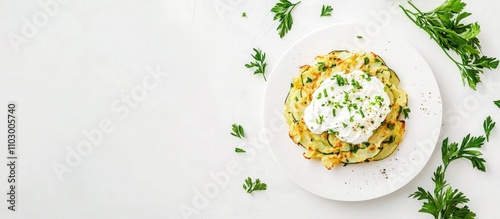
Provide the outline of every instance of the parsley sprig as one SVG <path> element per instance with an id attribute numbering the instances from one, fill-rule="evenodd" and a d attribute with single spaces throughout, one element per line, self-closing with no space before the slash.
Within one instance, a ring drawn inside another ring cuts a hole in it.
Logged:
<path id="1" fill-rule="evenodd" d="M 233 124 L 232 125 L 232 131 L 234 131 L 230 134 L 238 138 L 242 138 L 245 137 L 245 133 L 243 127 L 241 125 Z"/>
<path id="2" fill-rule="evenodd" d="M 484 167 L 485 159 L 481 158 L 482 152 L 476 150 L 483 146 L 485 140 L 485 136 L 471 137 L 469 133 L 466 137 L 464 137 L 460 146 L 455 142 L 448 144 L 448 137 L 443 141 L 442 150 L 442 158 L 444 166 L 444 172 L 450 163 L 455 160 L 463 158 L 470 160 L 473 166 L 473 167 L 485 172 L 485 165 Z"/>
<path id="3" fill-rule="evenodd" d="M 495 127 L 496 123 L 497 122 L 493 122 L 493 119 L 492 121 L 491 116 L 488 116 L 484 122 L 483 123 L 483 127 L 485 134 L 487 142 L 489 142 L 489 137 L 493 128 Z"/>
<path id="4" fill-rule="evenodd" d="M 331 16 L 331 13 L 333 10 L 332 6 L 328 5 L 323 5 L 322 8 L 320 17 L 321 15 L 321 17 L 326 16 Z"/>
<path id="5" fill-rule="evenodd" d="M 415 12 L 400 6 L 408 18 L 419 27 L 428 33 L 433 40 L 440 46 L 445 53 L 456 65 L 459 69 L 461 74 L 463 83 L 467 82 L 468 86 L 476 91 L 476 84 L 481 82 L 480 76 L 484 69 L 496 69 L 499 63 L 498 59 L 492 57 L 488 57 L 482 54 L 481 49 L 480 42 L 477 36 L 480 32 L 480 25 L 477 23 L 462 23 L 463 19 L 469 17 L 472 13 L 462 11 L 466 5 L 462 0 L 445 0 L 445 2 L 433 10 L 428 12 L 423 12 L 408 0 L 409 5 L 415 10 Z M 454 58 L 449 54 L 449 50 L 454 52 L 459 56 L 459 60 Z"/>
<path id="6" fill-rule="evenodd" d="M 271 12 L 275 13 L 273 20 L 279 20 L 279 24 L 277 28 L 278 29 L 280 38 L 282 38 L 291 30 L 293 23 L 293 19 L 291 14 L 293 10 L 300 2 L 300 1 L 296 3 L 291 3 L 290 1 L 286 0 L 280 0 L 271 10 Z"/>
<path id="7" fill-rule="evenodd" d="M 267 189 L 267 185 L 266 184 L 261 182 L 260 179 L 257 178 L 254 183 L 250 177 L 248 177 L 245 181 L 244 185 L 243 183 L 243 187 L 247 192 L 248 193 L 252 193 L 253 191 L 260 190 L 265 190 Z"/>
<path id="8" fill-rule="evenodd" d="M 251 62 L 247 64 L 245 64 L 245 67 L 250 68 L 255 68 L 254 75 L 257 74 L 262 74 L 263 77 L 266 82 L 267 80 L 265 76 L 265 72 L 267 64 L 265 61 L 266 55 L 263 51 L 257 48 L 253 48 L 253 50 L 255 51 L 255 55 L 250 55 L 254 58 L 255 62 Z"/>
<path id="9" fill-rule="evenodd" d="M 486 161 L 481 157 L 482 153 L 479 149 L 483 146 L 486 139 L 484 136 L 472 137 L 469 133 L 462 141 L 460 145 L 457 142 L 449 143 L 448 137 L 442 141 L 442 157 L 443 165 L 440 165 L 434 173 L 432 180 L 435 184 L 434 190 L 431 192 L 419 187 L 416 192 L 409 196 L 419 200 L 425 200 L 419 212 L 428 213 L 434 216 L 435 219 L 462 218 L 475 218 L 476 214 L 466 205 L 470 200 L 460 191 L 451 187 L 445 179 L 445 174 L 447 169 L 452 161 L 460 159 L 466 159 L 470 161 L 473 167 L 484 172 L 486 171 L 485 163 Z M 488 119 L 484 120 L 486 124 Z M 494 128 L 492 126 L 489 131 Z"/>

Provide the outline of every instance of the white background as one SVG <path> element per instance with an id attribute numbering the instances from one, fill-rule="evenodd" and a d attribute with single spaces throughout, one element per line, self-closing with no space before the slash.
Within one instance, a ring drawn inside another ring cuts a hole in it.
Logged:
<path id="1" fill-rule="evenodd" d="M 14 1 L 0 0 L 0 106 L 5 109 L 0 126 L 0 133 L 6 133 L 7 101 L 18 102 L 18 183 L 16 212 L 7 211 L 7 165 L 6 134 L 1 134 L 0 166 L 1 218 L 182 218 L 181 209 L 190 209 L 190 218 L 424 218 L 431 216 L 417 212 L 422 203 L 407 197 L 419 187 L 432 188 L 431 174 L 440 163 L 440 150 L 436 149 L 429 163 L 417 177 L 402 189 L 379 199 L 361 202 L 340 202 L 328 200 L 313 195 L 294 184 L 278 166 L 266 146 L 255 139 L 262 128 L 262 101 L 266 84 L 260 75 L 255 75 L 243 65 L 251 61 L 252 48 L 259 47 L 267 53 L 268 75 L 281 54 L 294 42 L 314 30 L 335 23 L 376 21 L 389 7 L 407 2 L 392 0 L 339 0 L 303 1 L 293 13 L 294 23 L 292 31 L 281 40 L 275 30 L 278 24 L 269 11 L 277 1 L 214 0 L 172 0 L 166 1 L 140 0 L 112 0 L 60 1 L 58 11 L 48 16 L 47 23 L 41 18 L 35 27 L 38 31 L 30 36 L 23 35 L 24 22 L 46 13 L 39 4 L 51 1 Z M 500 76 L 497 71 L 487 71 L 477 92 L 462 86 L 458 70 L 430 38 L 399 12 L 390 13 L 383 30 L 392 29 L 414 46 L 427 61 L 433 70 L 441 90 L 444 111 L 442 133 L 438 142 L 447 137 L 452 141 L 459 141 L 468 133 L 482 135 L 482 121 L 489 115 L 500 122 L 500 110 L 491 102 L 500 98 Z M 471 200 L 469 206 L 481 218 L 498 218 L 496 203 L 500 203 L 500 159 L 500 132 L 497 127 L 483 150 L 487 165 L 487 173 L 472 169 L 468 161 L 457 161 L 450 166 L 446 176 L 452 186 L 463 191 Z M 500 58 L 498 2 L 492 0 L 470 1 L 465 10 L 474 13 L 468 21 L 479 21 L 483 31 L 479 36 L 485 54 Z M 102 120 L 112 122 L 112 129 L 80 162 L 69 164 L 66 159 L 86 138 L 83 132 L 97 129 Z M 247 176 L 261 179 L 268 184 L 268 190 L 247 194 L 241 187 Z M 197 193 L 215 184 L 212 174 L 228 174 L 228 185 L 210 192 L 210 197 Z M 248 137 L 242 141 L 229 135 L 232 123 L 242 124 Z M 130 108 L 122 101 L 123 96 L 135 95 L 142 89 L 148 97 L 136 99 Z M 442 1 L 413 1 L 425 11 L 436 6 Z M 147 76 L 149 67 L 167 75 L 156 82 Z M 332 17 L 319 17 L 322 4 L 333 5 Z M 65 165 L 72 171 L 58 174 L 53 168 L 56 164 Z M 21 45 L 11 44 L 13 34 L 27 38 Z M 252 148 L 254 153 L 236 154 L 233 147 Z M 144 79 L 158 85 L 148 90 L 142 86 Z M 236 168 L 232 175 L 227 172 L 227 165 Z M 248 13 L 246 18 L 241 17 L 242 12 Z"/>

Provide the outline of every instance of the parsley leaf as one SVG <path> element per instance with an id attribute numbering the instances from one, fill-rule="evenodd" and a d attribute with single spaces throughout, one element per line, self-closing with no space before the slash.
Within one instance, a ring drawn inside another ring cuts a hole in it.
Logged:
<path id="1" fill-rule="evenodd" d="M 419 27 L 428 33 L 433 40 L 438 44 L 449 58 L 453 61 L 460 71 L 463 83 L 467 82 L 468 86 L 476 91 L 476 84 L 481 82 L 480 77 L 484 69 L 497 69 L 499 62 L 498 58 L 488 57 L 482 54 L 481 49 L 480 42 L 477 36 L 480 32 L 480 25 L 477 23 L 462 23 L 463 19 L 469 17 L 472 13 L 462 12 L 466 4 L 460 0 L 446 0 L 445 2 L 433 10 L 428 12 L 423 12 L 419 9 L 410 1 L 407 1 L 415 11 L 412 11 L 400 6 L 408 18 Z M 459 57 L 458 59 L 453 58 L 448 51 L 454 51 Z"/>
<path id="2" fill-rule="evenodd" d="M 492 130 L 495 126 L 496 122 L 493 122 L 491 118 L 491 116 L 488 116 L 483 123 L 483 128 L 485 132 L 486 140 L 488 143 L 489 141 L 489 137 Z"/>
<path id="3" fill-rule="evenodd" d="M 409 117 L 409 113 L 411 112 L 410 108 L 404 108 L 403 111 L 405 119 L 408 119 Z"/>
<path id="4" fill-rule="evenodd" d="M 500 100 L 495 100 L 497 101 L 493 101 L 495 105 L 499 108 L 500 108 Z"/>
<path id="5" fill-rule="evenodd" d="M 278 29 L 280 38 L 282 38 L 291 30 L 293 23 L 293 19 L 291 14 L 293 9 L 300 3 L 300 1 L 296 3 L 292 3 L 287 0 L 280 0 L 271 10 L 271 12 L 275 13 L 273 20 L 279 20 L 280 25 L 276 28 Z"/>
<path id="6" fill-rule="evenodd" d="M 254 191 L 261 190 L 265 190 L 267 189 L 267 185 L 266 184 L 261 182 L 260 179 L 257 178 L 254 183 L 250 177 L 248 177 L 245 181 L 244 185 L 243 183 L 243 188 L 248 192 L 246 193 L 251 193 Z"/>
<path id="7" fill-rule="evenodd" d="M 483 136 L 475 137 L 471 137 L 469 133 L 462 141 L 460 147 L 455 142 L 448 144 L 448 138 L 444 139 L 442 146 L 442 158 L 445 169 L 445 171 L 447 167 L 452 161 L 463 158 L 470 160 L 474 168 L 476 168 L 482 171 L 486 171 L 484 163 L 486 162 L 482 157 L 481 159 L 482 152 L 475 150 L 482 147 L 486 138 Z"/>
<path id="8" fill-rule="evenodd" d="M 266 54 L 262 52 L 262 50 L 255 48 L 253 48 L 256 54 L 254 55 L 250 55 L 254 58 L 255 62 L 251 62 L 247 64 L 245 64 L 245 67 L 249 68 L 253 68 L 255 67 L 254 75 L 257 74 L 262 74 L 263 77 L 266 82 L 267 80 L 265 76 L 265 72 L 267 64 L 265 61 L 266 55 Z"/>
<path id="9" fill-rule="evenodd" d="M 230 134 L 236 137 L 241 138 L 245 137 L 245 135 L 243 127 L 241 125 L 233 124 L 232 125 L 232 131 L 234 131 Z"/>
<path id="10" fill-rule="evenodd" d="M 242 12 L 242 17 L 247 17 L 247 16 L 246 12 Z"/>
<path id="11" fill-rule="evenodd" d="M 323 5 L 322 8 L 320 17 L 325 16 L 331 16 L 331 13 L 333 10 L 332 6 L 328 5 L 324 6 L 326 5 Z"/>
<path id="12" fill-rule="evenodd" d="M 238 153 L 246 153 L 246 151 L 240 148 L 235 148 L 235 152 Z"/>

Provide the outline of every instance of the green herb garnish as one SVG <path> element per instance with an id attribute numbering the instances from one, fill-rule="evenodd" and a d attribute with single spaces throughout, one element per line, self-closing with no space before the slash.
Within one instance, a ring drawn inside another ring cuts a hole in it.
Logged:
<path id="1" fill-rule="evenodd" d="M 410 112 L 411 112 L 410 108 L 404 108 L 403 111 L 405 119 L 408 119 L 409 117 Z"/>
<path id="2" fill-rule="evenodd" d="M 483 152 L 476 150 L 483 146 L 485 140 L 485 136 L 471 137 L 469 133 L 466 137 L 464 137 L 461 144 L 455 143 L 448 143 L 448 138 L 445 139 L 442 144 L 442 157 L 443 165 L 440 165 L 434 173 L 432 180 L 435 185 L 433 192 L 427 191 L 420 187 L 418 187 L 417 191 L 409 196 L 419 200 L 425 200 L 420 211 L 426 213 L 433 215 L 437 219 L 460 218 L 466 218 L 470 219 L 475 218 L 476 214 L 470 210 L 466 204 L 470 201 L 464 194 L 457 189 L 453 189 L 447 182 L 445 179 L 445 174 L 448 167 L 452 161 L 464 158 L 471 161 L 473 167 L 481 171 L 486 171 L 484 163 L 486 162 L 481 156 Z"/>
<path id="3" fill-rule="evenodd" d="M 495 105 L 499 108 L 500 108 L 500 100 L 495 100 L 497 101 L 493 101 Z"/>
<path id="4" fill-rule="evenodd" d="M 337 131 L 333 131 L 332 129 L 328 129 L 327 133 L 330 134 L 338 135 L 340 133 Z"/>
<path id="5" fill-rule="evenodd" d="M 486 139 L 489 143 L 489 137 L 492 130 L 495 126 L 496 122 L 493 122 L 491 118 L 491 116 L 488 116 L 483 123 L 483 128 L 485 133 Z"/>
<path id="6" fill-rule="evenodd" d="M 282 38 L 291 30 L 293 23 L 293 19 L 291 14 L 293 9 L 300 3 L 300 1 L 296 3 L 292 3 L 287 0 L 280 0 L 271 10 L 271 12 L 275 13 L 273 20 L 279 20 L 280 25 L 276 28 L 278 29 L 280 38 Z"/>
<path id="7" fill-rule="evenodd" d="M 351 143 L 349 146 L 350 149 L 349 150 L 353 153 L 357 153 L 357 152 L 359 148 L 359 146 L 358 145 L 354 145 L 354 147 Z"/>
<path id="8" fill-rule="evenodd" d="M 364 57 L 364 65 L 368 65 L 370 60 L 369 59 L 368 57 Z"/>
<path id="9" fill-rule="evenodd" d="M 477 36 L 480 32 L 480 26 L 477 22 L 463 24 L 463 19 L 468 17 L 472 14 L 464 11 L 466 4 L 460 0 L 446 0 L 445 2 L 433 10 L 428 12 L 423 12 L 419 9 L 410 1 L 407 1 L 415 11 L 411 11 L 401 6 L 400 6 L 408 18 L 419 27 L 428 33 L 433 40 L 438 44 L 449 58 L 453 61 L 460 71 L 463 83 L 467 82 L 469 87 L 476 91 L 476 84 L 481 82 L 480 77 L 484 68 L 491 69 L 496 69 L 499 63 L 497 59 L 492 57 L 488 57 L 482 54 L 481 49 L 480 42 Z M 454 52 L 460 57 L 458 61 L 449 54 L 450 50 Z"/>
<path id="10" fill-rule="evenodd" d="M 365 116 L 365 115 L 362 109 L 359 109 L 359 112 L 363 119 Z"/>
<path id="11" fill-rule="evenodd" d="M 318 71 L 325 72 L 327 69 L 326 65 L 325 67 L 325 62 L 318 62 Z"/>
<path id="12" fill-rule="evenodd" d="M 341 103 L 337 102 L 333 102 L 334 107 L 337 108 L 343 108 L 343 106 L 339 104 Z"/>
<path id="13" fill-rule="evenodd" d="M 247 16 L 246 12 L 242 12 L 242 17 L 246 17 Z"/>
<path id="14" fill-rule="evenodd" d="M 392 123 L 387 123 L 387 125 L 390 130 L 394 130 L 394 124 Z"/>
<path id="15" fill-rule="evenodd" d="M 364 71 L 364 75 L 362 75 L 362 79 L 363 78 L 367 81 L 371 81 L 371 75 L 369 73 L 365 72 Z"/>
<path id="16" fill-rule="evenodd" d="M 361 149 L 365 149 L 371 144 L 368 142 L 363 142 L 361 145 Z"/>
<path id="17" fill-rule="evenodd" d="M 316 119 L 316 123 L 318 124 L 322 124 L 324 120 L 324 116 L 323 115 L 319 115 L 318 119 Z"/>
<path id="18" fill-rule="evenodd" d="M 376 105 L 377 103 L 380 107 L 381 106 L 383 101 L 384 101 L 384 98 L 380 96 L 375 96 Z"/>
<path id="19" fill-rule="evenodd" d="M 232 131 L 234 131 L 230 134 L 236 137 L 241 138 L 245 137 L 245 135 L 243 127 L 241 125 L 233 124 L 232 127 Z"/>
<path id="20" fill-rule="evenodd" d="M 344 101 L 347 101 L 345 102 L 349 101 L 349 96 L 347 92 L 345 90 L 344 92 Z"/>
<path id="21" fill-rule="evenodd" d="M 324 5 L 322 6 L 321 15 L 320 14 L 321 18 L 323 16 L 331 16 L 331 13 L 333 10 L 332 6 L 328 5 Z"/>
<path id="22" fill-rule="evenodd" d="M 235 148 L 235 152 L 238 153 L 246 153 L 246 151 L 240 148 Z"/>
<path id="23" fill-rule="evenodd" d="M 362 89 L 363 88 L 358 81 L 357 82 L 354 78 L 351 80 L 351 84 L 352 84 L 354 88 L 358 89 Z"/>
<path id="24" fill-rule="evenodd" d="M 261 182 L 260 179 L 257 178 L 254 183 L 250 177 L 248 177 L 245 181 L 244 185 L 243 183 L 243 188 L 248 192 L 246 193 L 251 193 L 254 191 L 261 190 L 265 190 L 267 189 L 267 185 L 266 184 Z"/>
<path id="25" fill-rule="evenodd" d="M 260 49 L 253 48 L 256 54 L 254 55 L 250 55 L 254 58 L 255 62 L 251 62 L 247 64 L 245 64 L 245 67 L 250 68 L 256 68 L 254 72 L 254 76 L 256 74 L 262 74 L 263 77 L 266 82 L 267 80 L 265 76 L 265 71 L 267 64 L 265 61 L 266 55 L 267 54 L 263 53 Z"/>
<path id="26" fill-rule="evenodd" d="M 343 86 L 347 84 L 347 79 L 338 74 L 337 74 L 332 77 L 332 78 L 336 79 L 338 86 Z"/>

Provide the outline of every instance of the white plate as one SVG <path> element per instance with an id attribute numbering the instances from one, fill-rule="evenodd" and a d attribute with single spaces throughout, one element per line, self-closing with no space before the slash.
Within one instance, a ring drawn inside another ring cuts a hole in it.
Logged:
<path id="1" fill-rule="evenodd" d="M 288 49 L 277 63 L 269 79 L 264 101 L 264 123 L 267 139 L 270 149 L 276 160 L 292 180 L 305 189 L 315 194 L 329 199 L 347 201 L 356 201 L 367 200 L 383 196 L 396 191 L 414 178 L 426 164 L 434 150 L 441 126 L 442 116 L 442 108 L 440 92 L 431 69 L 417 51 L 405 41 L 386 30 L 377 33 L 365 34 L 365 24 L 338 24 L 321 29 L 310 34 L 301 39 Z M 307 64 L 313 64 L 315 56 L 326 54 L 334 50 L 343 50 L 341 49 L 371 51 L 381 56 L 387 64 L 391 68 L 397 73 L 401 80 L 400 86 L 409 94 L 410 119 L 406 119 L 406 130 L 403 141 L 392 155 L 384 160 L 380 161 L 343 166 L 339 165 L 328 171 L 319 160 L 307 160 L 302 155 L 305 150 L 300 146 L 293 143 L 288 134 L 288 125 L 283 121 L 284 101 L 289 91 L 292 78 L 299 74 L 299 66 Z M 363 36 L 362 40 L 356 37 Z"/>

